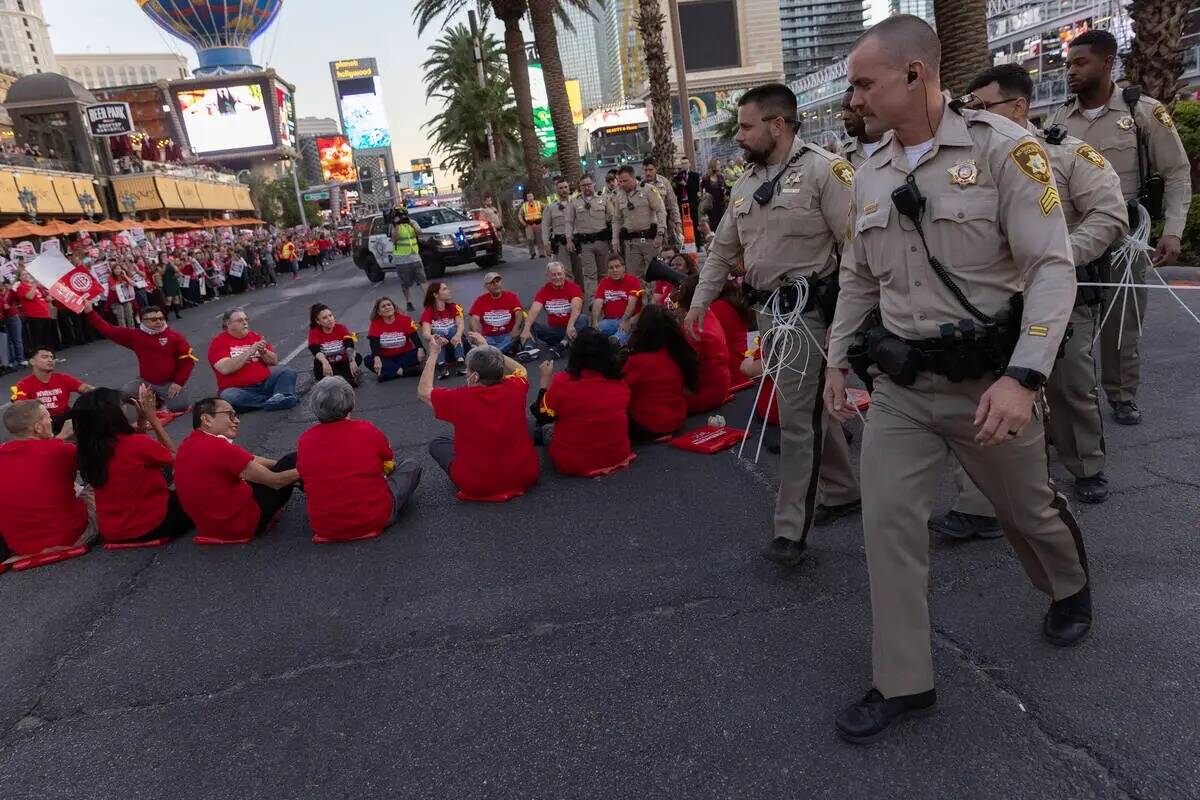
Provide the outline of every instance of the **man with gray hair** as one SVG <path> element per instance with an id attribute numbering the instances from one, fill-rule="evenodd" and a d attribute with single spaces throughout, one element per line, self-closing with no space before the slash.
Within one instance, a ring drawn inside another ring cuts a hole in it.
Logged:
<path id="1" fill-rule="evenodd" d="M 296 386 L 296 373 L 287 366 L 280 366 L 277 353 L 264 337 L 249 329 L 248 316 L 243 308 L 237 307 L 225 311 L 222 317 L 223 331 L 212 340 L 208 350 L 208 360 L 216 377 L 219 397 L 229 403 L 239 412 L 260 409 L 267 411 L 279 411 L 293 408 L 299 401 Z"/>
<path id="2" fill-rule="evenodd" d="M 429 344 L 429 354 L 418 388 L 418 397 L 433 409 L 437 418 L 450 423 L 454 428 L 454 436 L 437 436 L 429 445 L 430 455 L 448 474 L 459 490 L 458 497 L 464 500 L 504 501 L 523 494 L 538 478 L 539 462 L 526 421 L 525 411 L 529 386 L 524 368 L 492 346 L 478 333 L 470 332 L 468 336 L 473 346 L 466 359 L 467 386 L 450 389 L 434 389 L 437 353 L 448 341 L 436 335 Z"/>
<path id="3" fill-rule="evenodd" d="M 584 303 L 582 290 L 579 285 L 567 279 L 564 265 L 558 261 L 550 261 L 546 267 L 547 283 L 536 292 L 532 305 L 525 317 L 525 326 L 519 338 L 527 349 L 534 338 L 556 351 L 556 356 L 570 344 L 579 329 L 586 326 L 586 319 L 582 314 Z M 538 319 L 544 308 L 546 312 L 546 324 L 542 324 Z"/>
<path id="4" fill-rule="evenodd" d="M 309 396 L 309 403 L 319 422 L 300 436 L 297 451 L 297 468 L 304 484 L 310 525 L 317 543 L 373 538 L 396 522 L 401 510 L 418 485 L 421 475 L 421 466 L 414 459 L 404 459 L 397 464 L 386 436 L 369 421 L 350 419 L 356 400 L 353 387 L 339 375 L 317 381 Z"/>

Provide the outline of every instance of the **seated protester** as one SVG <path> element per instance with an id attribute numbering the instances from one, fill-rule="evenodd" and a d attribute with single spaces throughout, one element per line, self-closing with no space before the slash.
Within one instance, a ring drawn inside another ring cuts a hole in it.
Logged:
<path id="1" fill-rule="evenodd" d="M 61 438 L 68 438 L 71 434 L 69 419 L 72 393 L 84 393 L 92 391 L 94 387 L 68 374 L 55 372 L 55 355 L 49 348 L 41 347 L 35 350 L 29 361 L 32 373 L 12 387 L 11 400 L 15 402 L 20 400 L 33 399 L 42 403 L 51 415 L 53 432 Z"/>
<path id="2" fill-rule="evenodd" d="M 523 320 L 524 314 L 520 299 L 515 293 L 505 290 L 502 285 L 502 276 L 496 272 L 489 272 L 484 279 L 485 292 L 476 299 L 470 309 L 470 329 L 482 334 L 487 343 L 508 354 L 516 350 L 518 343 L 514 332 L 524 328 Z"/>
<path id="3" fill-rule="evenodd" d="M 249 329 L 248 317 L 244 309 L 236 307 L 222 313 L 222 332 L 211 341 L 207 357 L 216 377 L 218 396 L 227 401 L 239 412 L 260 409 L 267 411 L 279 411 L 293 408 L 299 401 L 296 385 L 297 375 L 291 368 L 279 365 L 279 356 L 263 335 Z"/>
<path id="4" fill-rule="evenodd" d="M 169 489 L 164 470 L 174 465 L 175 446 L 156 414 L 156 398 L 149 386 L 143 386 L 137 404 L 138 422 L 148 426 L 153 438 L 137 431 L 126 417 L 119 391 L 101 387 L 77 400 L 71 412 L 78 443 L 77 464 L 82 480 L 94 490 L 99 536 L 108 542 L 130 542 L 180 536 L 192 529 L 192 522 L 183 509 L 176 494 Z"/>
<path id="5" fill-rule="evenodd" d="M 399 313 L 395 302 L 386 296 L 376 300 L 371 312 L 368 338 L 370 353 L 367 364 L 381 382 L 401 377 L 419 376 L 425 353 L 418 336 L 418 326 L 409 316 Z"/>
<path id="6" fill-rule="evenodd" d="M 694 393 L 699 387 L 699 357 L 687 340 L 677 321 L 661 306 L 647 306 L 638 317 L 629 341 L 624 369 L 624 380 L 631 390 L 629 409 L 629 435 L 634 442 L 650 441 L 676 432 L 683 424 L 688 412 L 685 391 Z"/>
<path id="7" fill-rule="evenodd" d="M 336 374 L 345 378 L 350 385 L 357 387 L 358 372 L 363 358 L 355 352 L 356 336 L 345 325 L 338 323 L 331 309 L 324 304 L 318 303 L 310 306 L 310 324 L 308 336 L 308 346 L 314 357 L 313 373 L 316 381 Z"/>
<path id="8" fill-rule="evenodd" d="M 462 307 L 452 301 L 452 290 L 446 282 L 436 280 L 429 282 L 424 301 L 424 309 L 420 318 L 422 340 L 428 344 L 437 335 L 447 340 L 448 344 L 437 352 L 438 363 L 443 366 L 438 373 L 438 379 L 444 379 L 451 376 L 451 363 L 458 363 L 458 375 L 467 375 L 467 370 L 463 356 L 463 338 L 466 331 Z M 434 356 L 432 349 L 426 350 L 430 357 Z"/>
<path id="9" fill-rule="evenodd" d="M 141 311 L 139 326 L 133 330 L 109 325 L 88 303 L 84 308 L 87 318 L 96 331 L 113 342 L 134 352 L 138 362 L 138 377 L 124 385 L 121 391 L 124 399 L 136 398 L 143 383 L 152 387 L 160 401 L 170 412 L 183 413 L 189 406 L 189 398 L 184 387 L 197 360 L 186 338 L 168 325 L 163 311 L 155 306 L 148 306 Z"/>
<path id="10" fill-rule="evenodd" d="M 731 383 L 741 383 L 739 373 L 743 360 L 746 356 L 749 330 L 756 324 L 753 313 L 742 303 L 740 286 L 735 281 L 727 281 L 720 295 L 709 307 L 712 314 L 718 319 L 725 334 Z"/>
<path id="11" fill-rule="evenodd" d="M 583 293 L 577 283 L 567 280 L 565 267 L 560 261 L 550 261 L 546 269 L 548 281 L 534 296 L 534 300 L 525 319 L 525 324 L 520 336 L 522 345 L 528 347 L 535 338 L 545 346 L 556 350 L 555 357 L 559 357 L 576 335 L 579 329 L 586 327 L 586 316 L 583 312 Z M 546 313 L 546 323 L 542 324 L 538 319 L 544 308 Z"/>
<path id="12" fill-rule="evenodd" d="M 296 466 L 303 483 L 311 529 L 320 537 L 331 540 L 348 540 L 379 533 L 396 522 L 400 511 L 419 483 L 422 468 L 415 460 L 406 459 L 397 464 L 386 436 L 369 421 L 349 419 L 355 403 L 354 390 L 342 378 L 335 376 L 318 381 L 309 394 L 309 404 L 319 422 L 301 435 L 298 443 Z"/>
<path id="13" fill-rule="evenodd" d="M 1 556 L 7 564 L 23 557 L 55 552 L 91 542 L 96 536 L 94 510 L 90 508 L 91 493 L 85 489 L 81 497 L 75 486 L 76 445 L 53 438 L 50 414 L 38 400 L 20 400 L 6 406 L 2 416 L 4 427 L 13 439 L 0 445 L 0 517 Z"/>
<path id="14" fill-rule="evenodd" d="M 728 397 L 731 378 L 729 367 L 729 351 L 724 331 L 717 317 L 709 309 L 700 329 L 686 332 L 699 358 L 698 387 L 695 393 L 690 393 L 685 396 L 689 414 L 703 413 L 719 408 Z M 694 274 L 687 277 L 673 296 L 680 320 L 690 308 L 700 276 Z"/>
<path id="15" fill-rule="evenodd" d="M 521 494 L 536 482 L 539 472 L 539 461 L 533 446 L 525 416 L 525 409 L 528 386 L 525 370 L 517 363 L 486 343 L 480 335 L 472 332 L 469 336 L 474 347 L 467 357 L 467 385 L 461 388 L 433 389 L 436 352 L 447 344 L 440 336 L 429 341 L 429 355 L 418 388 L 418 398 L 432 407 L 437 418 L 454 426 L 454 437 L 438 436 L 429 445 L 430 455 L 448 474 L 463 496 L 473 499 L 506 499 Z"/>
<path id="16" fill-rule="evenodd" d="M 644 291 L 640 279 L 625 273 L 625 265 L 621 257 L 614 254 L 609 257 L 607 265 L 608 275 L 599 281 L 592 304 L 591 317 L 592 325 L 606 335 L 615 337 L 621 345 L 627 344 L 633 319 L 641 310 Z"/>
<path id="17" fill-rule="evenodd" d="M 685 277 L 699 273 L 696 264 L 696 256 L 692 254 L 674 254 L 668 259 L 664 253 L 660 257 L 674 272 Z M 656 280 L 653 289 L 654 303 L 666 305 L 677 287 L 674 283 L 664 280 Z"/>
<path id="18" fill-rule="evenodd" d="M 244 540 L 263 533 L 274 517 L 286 505 L 299 478 L 294 452 L 277 460 L 254 455 L 233 443 L 240 427 L 237 413 L 227 401 L 212 397 L 197 401 L 193 409 L 193 431 L 178 447 L 174 472 L 177 495 L 184 511 L 194 522 L 198 535 L 229 541 Z"/>
<path id="19" fill-rule="evenodd" d="M 628 410 L 631 389 L 623 382 L 618 353 L 607 336 L 591 328 L 580 332 L 571 346 L 566 371 L 552 377 L 553 361 L 544 361 L 540 366 L 541 390 L 534 410 L 539 422 L 552 425 L 547 449 L 552 463 L 559 472 L 568 475 L 587 475 L 624 465 L 632 453 L 628 433 Z"/>

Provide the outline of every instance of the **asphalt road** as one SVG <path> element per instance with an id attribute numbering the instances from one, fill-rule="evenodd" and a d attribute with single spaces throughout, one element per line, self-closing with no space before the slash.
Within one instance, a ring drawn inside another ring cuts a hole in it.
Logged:
<path id="1" fill-rule="evenodd" d="M 524 497 L 501 506 L 459 503 L 423 446 L 443 428 L 415 398 L 416 381 L 363 382 L 358 413 L 386 431 L 400 457 L 417 457 L 426 468 L 422 484 L 398 526 L 377 540 L 340 546 L 313 546 L 299 495 L 276 530 L 246 547 L 202 548 L 183 540 L 157 550 L 91 554 L 53 567 L 0 576 L 0 797 L 15 798 L 1010 798 L 1183 798 L 1199 796 L 1200 645 L 1200 415 L 1195 324 L 1161 292 L 1153 297 L 1146 337 L 1142 427 L 1107 426 L 1114 494 L 1107 504 L 1079 509 L 1089 547 L 1096 605 L 1096 632 L 1082 647 L 1062 652 L 1039 637 L 1046 601 L 1029 587 L 1004 541 L 957 545 L 933 540 L 932 604 L 940 712 L 869 749 L 846 746 L 832 733 L 832 714 L 869 687 L 869 608 L 860 523 L 855 517 L 813 534 L 810 560 L 797 571 L 783 571 L 759 557 L 770 530 L 774 466 L 647 446 L 631 469 L 597 481 L 559 477 L 545 461 L 542 482 Z M 346 261 L 326 274 L 192 310 L 178 326 L 202 353 L 223 309 L 237 302 L 284 355 L 303 344 L 308 303 L 324 301 L 361 333 L 377 289 Z M 239 442 L 258 454 L 282 455 L 314 420 L 303 406 L 286 413 L 245 415 Z M 118 385 L 132 375 L 132 355 L 108 342 L 70 350 L 61 368 L 93 383 Z M 528 300 L 542 272 L 511 249 L 505 282 Z M 463 267 L 449 279 L 464 306 L 480 291 L 481 271 Z M 194 397 L 215 387 L 211 372 L 201 364 L 191 382 Z M 750 398 L 742 395 L 725 413 L 734 425 L 746 419 Z M 949 503 L 946 481 L 935 508 Z M 394 276 L 382 289 L 398 298 Z"/>

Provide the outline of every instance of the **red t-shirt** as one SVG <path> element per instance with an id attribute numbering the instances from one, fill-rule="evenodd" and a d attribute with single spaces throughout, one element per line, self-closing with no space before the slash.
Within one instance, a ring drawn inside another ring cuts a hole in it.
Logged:
<path id="1" fill-rule="evenodd" d="M 681 427 L 687 415 L 687 405 L 684 395 L 683 374 L 666 349 L 642 353 L 635 353 L 629 356 L 624 367 L 624 380 L 630 389 L 629 416 L 642 427 L 652 432 L 663 434 L 674 432 Z"/>
<path id="2" fill-rule="evenodd" d="M 70 394 L 79 392 L 83 382 L 68 374 L 55 372 L 50 375 L 49 380 L 44 383 L 34 375 L 30 375 L 18 382 L 13 388 L 11 397 L 12 401 L 31 399 L 40 400 L 52 417 L 60 417 L 70 410 Z"/>
<path id="3" fill-rule="evenodd" d="M 123 541 L 140 537 L 154 530 L 166 517 L 169 493 L 162 469 L 172 464 L 174 459 L 169 450 L 156 440 L 144 434 L 118 436 L 109 465 L 108 479 L 103 486 L 95 488 L 95 498 L 100 536 L 109 541 Z"/>
<path id="4" fill-rule="evenodd" d="M 668 281 L 660 280 L 655 282 L 653 291 L 657 302 L 662 305 L 666 305 L 670 296 L 677 288 L 675 284 Z"/>
<path id="5" fill-rule="evenodd" d="M 706 313 L 698 341 L 689 337 L 689 341 L 699 355 L 698 390 L 695 394 L 685 395 L 689 414 L 714 410 L 722 404 L 729 394 L 730 378 L 728 347 L 723 329 L 716 316 L 710 310 Z"/>
<path id="6" fill-rule="evenodd" d="M 270 367 L 263 362 L 260 356 L 255 355 L 233 374 L 225 375 L 216 369 L 217 362 L 226 358 L 235 358 L 263 339 L 262 335 L 249 330 L 244 338 L 239 339 L 224 331 L 213 339 L 208 350 L 207 359 L 213 369 L 216 378 L 218 393 L 228 388 L 252 386 L 268 380 L 270 376 Z M 267 348 L 273 352 L 273 348 L 268 343 Z"/>
<path id="7" fill-rule="evenodd" d="M 183 509 L 193 521 L 199 534 L 223 539 L 243 539 L 253 534 L 259 522 L 259 509 L 254 501 L 251 485 L 239 476 L 254 456 L 225 438 L 196 430 L 183 440 L 176 454 L 175 476 L 176 492 Z"/>
<path id="8" fill-rule="evenodd" d="M 13 440 L 0 445 L 0 493 L 0 533 L 9 549 L 16 555 L 34 555 L 49 547 L 70 546 L 77 542 L 88 524 L 87 507 L 75 496 L 76 446 L 57 439 Z"/>
<path id="9" fill-rule="evenodd" d="M 498 297 L 494 297 L 489 293 L 485 292 L 476 299 L 470 309 L 470 315 L 479 317 L 481 321 L 481 331 L 484 336 L 498 336 L 511 332 L 516 323 L 516 313 L 522 309 L 520 298 L 514 292 L 504 291 Z"/>
<path id="10" fill-rule="evenodd" d="M 15 288 L 19 305 L 22 313 L 26 319 L 47 319 L 51 318 L 49 302 L 42 288 L 23 283 L 18 283 Z M 26 297 L 32 287 L 36 295 L 32 298 Z"/>
<path id="11" fill-rule="evenodd" d="M 732 382 L 740 382 L 742 378 L 740 371 L 740 366 L 746 355 L 748 332 L 748 326 L 732 305 L 726 299 L 718 298 L 711 305 L 709 310 L 719 321 L 725 334 L 728 356 L 729 369 Z"/>
<path id="12" fill-rule="evenodd" d="M 552 328 L 566 328 L 570 320 L 571 310 L 571 301 L 575 298 L 583 298 L 582 289 L 574 282 L 567 280 L 562 287 L 557 289 L 548 282 L 535 294 L 534 301 L 542 304 L 547 314 L 547 325 Z"/>
<path id="13" fill-rule="evenodd" d="M 451 467 L 451 479 L 465 494 L 476 497 L 486 497 L 525 490 L 538 479 L 539 464 L 526 421 L 526 401 L 528 382 L 523 373 L 516 373 L 491 386 L 480 385 L 449 389 L 433 389 L 431 399 L 436 418 L 454 425 L 455 454 Z"/>
<path id="14" fill-rule="evenodd" d="M 602 316 L 606 319 L 616 319 L 623 316 L 630 297 L 635 297 L 639 298 L 632 313 L 636 314 L 641 311 L 642 303 L 641 298 L 644 292 L 641 281 L 636 277 L 626 274 L 619 282 L 607 277 L 599 281 L 594 297 L 603 301 Z"/>
<path id="15" fill-rule="evenodd" d="M 332 248 L 333 244 L 331 240 L 327 238 L 322 238 L 318 240 L 318 246 L 320 251 L 324 251 L 328 250 Z"/>
<path id="16" fill-rule="evenodd" d="M 397 313 L 390 324 L 381 318 L 371 321 L 368 333 L 369 338 L 379 338 L 379 350 L 374 355 L 385 357 L 392 357 L 401 355 L 416 349 L 416 341 L 412 334 L 418 333 L 418 326 L 409 316 Z"/>
<path id="17" fill-rule="evenodd" d="M 451 303 L 441 310 L 437 310 L 431 307 L 425 307 L 420 318 L 421 322 L 429 324 L 433 335 L 441 336 L 447 339 L 451 338 L 455 332 L 458 318 L 464 316 L 461 306 Z"/>
<path id="18" fill-rule="evenodd" d="M 555 418 L 554 434 L 547 450 L 556 469 L 562 474 L 579 475 L 614 466 L 629 457 L 631 448 L 628 436 L 628 412 L 631 390 L 622 380 L 608 379 L 593 371 L 583 370 L 578 381 L 566 372 L 556 374 L 543 399 L 542 409 Z"/>
<path id="19" fill-rule="evenodd" d="M 379 429 L 367 421 L 347 419 L 341 421 L 316 424 L 300 435 L 297 448 L 297 467 L 303 480 L 310 525 L 314 532 L 326 538 L 344 539 L 382 531 L 391 516 L 392 496 L 384 474 L 384 463 L 393 460 L 393 453 L 387 439 Z"/>
<path id="20" fill-rule="evenodd" d="M 347 360 L 347 340 L 354 341 L 354 335 L 344 324 L 338 323 L 328 333 L 318 326 L 309 329 L 308 340 L 310 347 L 316 344 L 331 364 Z"/>

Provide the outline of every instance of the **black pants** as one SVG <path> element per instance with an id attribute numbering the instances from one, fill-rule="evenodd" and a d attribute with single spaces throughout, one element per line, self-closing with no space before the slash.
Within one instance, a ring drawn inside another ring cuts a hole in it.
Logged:
<path id="1" fill-rule="evenodd" d="M 449 475 L 451 466 L 454 456 L 454 442 L 453 437 L 441 435 L 431 440 L 428 449 L 431 456 L 440 467 Z"/>
<path id="2" fill-rule="evenodd" d="M 163 520 L 153 529 L 147 533 L 129 541 L 146 541 L 166 537 L 172 539 L 183 535 L 192 530 L 194 526 L 193 522 L 183 509 L 174 491 L 169 494 L 167 511 Z"/>
<path id="3" fill-rule="evenodd" d="M 56 349 L 57 337 L 56 325 L 54 320 L 46 318 L 26 318 L 29 335 L 25 340 L 26 350 L 30 355 L 40 348 Z"/>
<path id="4" fill-rule="evenodd" d="M 276 513 L 286 506 L 297 484 L 292 484 L 278 489 L 256 484 L 251 484 L 254 499 L 260 510 L 260 519 L 254 535 L 261 535 L 270 523 Z M 295 453 L 290 453 L 279 459 L 271 471 L 277 473 L 296 468 L 297 458 Z"/>
<path id="5" fill-rule="evenodd" d="M 353 387 L 357 387 L 358 383 L 358 379 L 351 376 L 349 366 L 349 359 L 336 362 L 331 362 L 333 376 L 339 376 L 343 378 Z M 314 358 L 314 363 L 313 372 L 315 380 L 319 381 L 325 377 L 323 366 L 320 361 Z M 362 356 L 356 353 L 354 358 L 357 365 L 362 366 Z"/>

